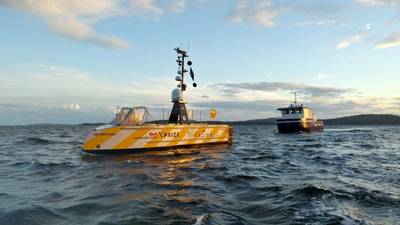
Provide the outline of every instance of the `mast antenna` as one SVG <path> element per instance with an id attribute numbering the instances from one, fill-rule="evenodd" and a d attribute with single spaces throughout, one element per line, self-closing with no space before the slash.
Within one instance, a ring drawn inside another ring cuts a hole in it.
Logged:
<path id="1" fill-rule="evenodd" d="M 297 104 L 297 92 L 295 90 L 294 95 L 295 93 L 295 99 L 294 103 Z"/>
<path id="2" fill-rule="evenodd" d="M 180 88 L 182 92 L 186 90 L 186 86 L 184 82 L 184 74 L 189 71 L 185 70 L 185 60 L 188 56 L 187 52 L 179 48 L 175 48 L 177 49 L 173 49 L 177 52 L 178 58 L 176 62 L 178 63 L 179 70 L 178 73 L 181 77 L 180 82 Z"/>
<path id="3" fill-rule="evenodd" d="M 190 53 L 190 40 L 188 39 L 187 41 L 188 53 L 189 55 Z"/>

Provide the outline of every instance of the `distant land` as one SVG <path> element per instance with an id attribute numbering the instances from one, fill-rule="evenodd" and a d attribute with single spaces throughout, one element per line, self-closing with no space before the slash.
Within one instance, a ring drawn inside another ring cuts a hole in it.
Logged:
<path id="1" fill-rule="evenodd" d="M 324 120 L 325 124 L 330 125 L 400 125 L 400 116 L 388 114 L 366 114 L 362 115 L 359 115 L 344 117 L 332 119 Z"/>
<path id="2" fill-rule="evenodd" d="M 323 120 L 325 125 L 400 125 L 400 116 L 388 114 L 363 114 L 361 115 L 357 115 L 345 117 L 336 118 L 332 119 L 327 119 Z M 232 121 L 227 123 L 234 125 L 274 125 L 277 118 L 268 118 L 266 119 L 258 119 L 243 121 Z"/>
<path id="3" fill-rule="evenodd" d="M 362 114 L 358 115 L 328 119 L 323 119 L 325 125 L 400 125 L 400 116 L 396 115 L 388 114 Z M 201 121 L 206 123 L 218 124 L 222 123 L 234 125 L 276 125 L 276 118 L 268 118 L 264 119 L 257 119 L 242 121 Z M 77 125 L 86 126 L 98 126 L 106 124 L 104 123 L 83 123 Z M 65 125 L 67 124 L 32 124 L 29 126 L 50 126 Z M 148 123 L 155 123 L 164 124 L 168 121 L 151 121 Z"/>
<path id="4" fill-rule="evenodd" d="M 345 117 L 336 118 L 332 119 L 327 119 L 323 120 L 325 125 L 400 125 L 400 116 L 388 114 L 363 114 L 361 115 L 357 115 Z M 264 119 L 257 119 L 242 121 L 202 121 L 209 123 L 224 123 L 234 125 L 275 125 L 276 119 L 278 118 L 268 118 Z M 83 125 L 102 125 L 105 123 L 84 123 Z M 165 123 L 168 121 L 151 121 L 149 123 Z"/>

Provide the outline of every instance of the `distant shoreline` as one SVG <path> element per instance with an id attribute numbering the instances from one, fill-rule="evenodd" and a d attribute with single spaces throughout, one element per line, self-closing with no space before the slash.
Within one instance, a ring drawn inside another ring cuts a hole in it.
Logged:
<path id="1" fill-rule="evenodd" d="M 389 114 L 362 114 L 358 115 L 329 119 L 323 119 L 325 125 L 350 125 L 380 125 L 385 126 L 396 125 L 400 125 L 400 116 Z M 243 121 L 200 121 L 206 123 L 223 123 L 233 125 L 275 125 L 276 118 L 267 118 L 265 119 L 255 119 Z M 0 125 L 1 126 L 64 126 L 98 126 L 106 124 L 104 123 L 87 123 L 75 124 L 43 123 L 38 124 L 18 125 Z M 151 121 L 149 123 L 164 123 L 167 121 Z"/>
<path id="2" fill-rule="evenodd" d="M 400 125 L 400 116 L 389 114 L 362 114 L 358 115 L 328 119 L 323 119 L 325 125 L 382 125 Z M 276 118 L 269 118 L 265 119 L 258 119 L 243 121 L 237 121 L 225 122 L 234 125 L 275 125 Z"/>

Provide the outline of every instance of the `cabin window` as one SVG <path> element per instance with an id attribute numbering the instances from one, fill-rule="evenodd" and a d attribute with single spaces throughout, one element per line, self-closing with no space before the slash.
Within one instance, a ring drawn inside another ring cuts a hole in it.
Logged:
<path id="1" fill-rule="evenodd" d="M 144 107 L 135 107 L 131 108 L 127 107 L 123 107 L 119 112 L 114 120 L 114 122 L 118 125 L 126 125 L 124 126 L 131 125 L 139 125 L 144 123 L 146 119 L 146 118 L 149 114 L 146 108 Z"/>
<path id="2" fill-rule="evenodd" d="M 115 119 L 117 124 L 121 124 L 126 118 L 129 113 L 130 109 L 131 108 L 122 108 Z"/>

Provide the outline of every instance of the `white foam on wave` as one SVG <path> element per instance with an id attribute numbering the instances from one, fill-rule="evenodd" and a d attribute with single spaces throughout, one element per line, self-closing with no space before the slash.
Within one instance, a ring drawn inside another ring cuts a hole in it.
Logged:
<path id="1" fill-rule="evenodd" d="M 346 225 L 356 225 L 363 224 L 367 225 L 371 225 L 375 224 L 371 222 L 367 219 L 369 217 L 368 216 L 359 210 L 355 208 L 348 206 L 344 208 L 340 208 L 333 212 L 331 213 L 343 219 L 341 222 L 341 224 Z"/>
<path id="2" fill-rule="evenodd" d="M 205 215 L 201 215 L 196 217 L 196 222 L 192 225 L 202 225 L 203 223 L 207 218 L 207 214 L 203 214 Z"/>
<path id="3" fill-rule="evenodd" d="M 361 225 L 359 224 L 368 225 L 375 225 L 370 220 L 367 214 L 362 211 L 361 209 L 357 208 L 345 203 L 340 203 L 336 198 L 332 198 L 331 194 L 324 194 L 320 199 L 312 198 L 310 204 L 313 207 L 303 209 L 295 213 L 295 219 L 300 220 L 311 218 L 321 218 L 326 217 L 326 215 L 336 216 L 342 219 L 340 223 L 343 225 Z"/>
<path id="4" fill-rule="evenodd" d="M 364 127 L 366 128 L 362 127 L 351 127 L 347 128 L 325 128 L 324 131 L 327 132 L 346 132 L 363 131 L 372 131 L 373 129 L 374 128 Z"/>

